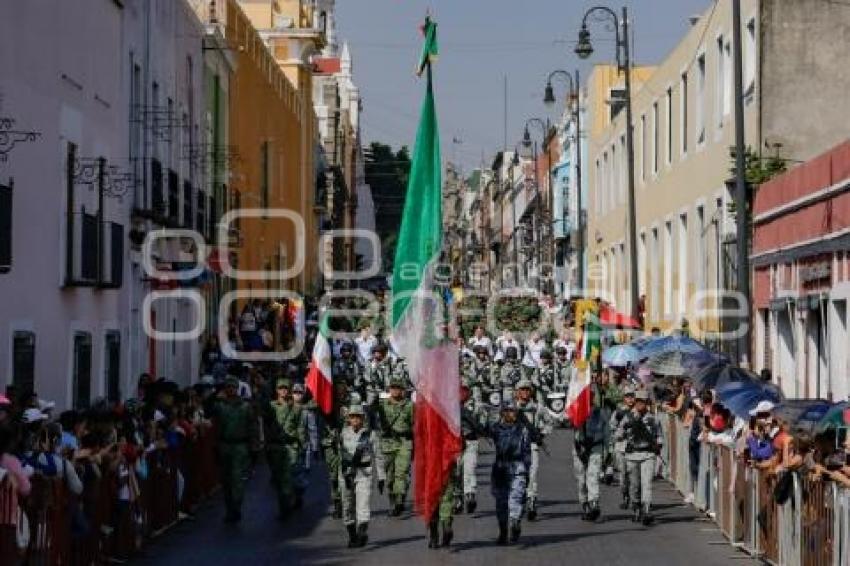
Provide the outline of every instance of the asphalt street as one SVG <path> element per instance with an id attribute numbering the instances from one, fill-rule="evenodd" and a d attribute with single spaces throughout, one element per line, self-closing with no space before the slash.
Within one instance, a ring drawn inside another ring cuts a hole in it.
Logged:
<path id="1" fill-rule="evenodd" d="M 194 521 L 185 521 L 146 547 L 146 555 L 134 561 L 140 564 L 185 566 L 227 564 L 483 564 L 676 565 L 700 566 L 754 563 L 728 545 L 716 526 L 683 504 L 681 497 L 670 484 L 659 480 L 654 483 L 657 523 L 649 528 L 631 522 L 628 513 L 619 509 L 618 487 L 603 487 L 602 506 L 605 520 L 595 525 L 581 521 L 572 466 L 570 432 L 557 430 L 547 441 L 551 456 L 542 455 L 540 478 L 540 515 L 536 522 L 523 521 L 523 535 L 518 544 L 508 547 L 495 545 L 496 527 L 494 502 L 489 492 L 489 466 L 493 452 L 485 443 L 479 465 L 479 507 L 474 515 L 462 514 L 455 519 L 455 541 L 449 549 L 428 550 L 423 521 L 408 511 L 400 519 L 387 516 L 387 500 L 373 489 L 373 512 L 367 548 L 349 550 L 342 521 L 332 519 L 323 465 L 319 462 L 312 471 L 309 493 L 303 510 L 282 523 L 276 519 L 275 502 L 265 466 L 261 464 L 249 484 L 241 525 L 236 526 L 223 524 L 223 506 L 219 497 L 203 505 Z"/>

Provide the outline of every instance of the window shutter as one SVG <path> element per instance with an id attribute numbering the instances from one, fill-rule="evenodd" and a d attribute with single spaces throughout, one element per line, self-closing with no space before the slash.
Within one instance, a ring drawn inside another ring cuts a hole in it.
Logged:
<path id="1" fill-rule="evenodd" d="M 6 273 L 11 269 L 12 259 L 12 208 L 13 204 L 12 193 L 12 182 L 8 185 L 0 185 L 0 273 Z"/>

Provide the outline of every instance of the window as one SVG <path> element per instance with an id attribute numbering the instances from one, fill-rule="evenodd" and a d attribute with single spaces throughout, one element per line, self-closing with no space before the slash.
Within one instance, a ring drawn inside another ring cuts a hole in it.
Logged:
<path id="1" fill-rule="evenodd" d="M 133 62 L 134 58 L 131 53 L 131 68 L 132 68 L 130 96 L 130 116 L 132 117 L 129 127 L 130 141 L 129 146 L 130 162 L 135 180 L 139 178 L 139 171 L 138 167 L 141 150 L 141 142 L 142 125 L 140 121 L 141 111 L 140 107 L 142 98 L 141 91 L 141 67 Z M 141 209 L 146 209 L 147 193 L 147 187 L 143 186 L 140 194 L 134 193 L 135 205 Z"/>
<path id="2" fill-rule="evenodd" d="M 696 207 L 696 215 L 697 221 L 695 265 L 696 291 L 701 291 L 705 290 L 706 286 L 705 276 L 706 254 L 705 238 L 707 237 L 705 223 L 704 206 L 700 205 Z"/>
<path id="3" fill-rule="evenodd" d="M 681 214 L 679 223 L 678 268 L 679 282 L 678 280 L 679 294 L 679 313 L 683 315 L 687 311 L 689 275 L 688 268 L 688 253 L 689 239 L 687 214 Z"/>
<path id="4" fill-rule="evenodd" d="M 73 386 L 73 408 L 78 409 L 85 409 L 89 407 L 91 390 L 91 374 L 92 346 L 91 335 L 86 332 L 75 332 L 73 339 L 73 374 L 72 378 Z"/>
<path id="5" fill-rule="evenodd" d="M 630 312 L 630 304 L 627 304 L 629 297 L 626 291 L 629 287 L 630 283 L 628 277 L 629 270 L 626 267 L 627 260 L 625 250 L 625 244 L 621 242 L 619 245 L 619 261 L 620 269 L 618 276 L 620 282 L 619 285 L 618 304 L 622 306 L 624 312 Z"/>
<path id="6" fill-rule="evenodd" d="M 687 154 L 688 150 L 688 141 L 689 131 L 688 129 L 689 121 L 688 112 L 689 114 L 688 99 L 688 78 L 687 71 L 681 75 L 680 92 L 680 137 L 681 153 L 683 156 Z"/>
<path id="7" fill-rule="evenodd" d="M 722 99 L 722 108 L 724 116 L 729 116 L 732 110 L 733 90 L 733 62 L 731 50 L 731 44 L 728 40 L 724 46 L 724 60 L 725 62 L 724 69 Z"/>
<path id="8" fill-rule="evenodd" d="M 653 105 L 653 139 L 652 143 L 653 147 L 653 155 L 652 168 L 653 174 L 657 175 L 659 168 L 659 142 L 660 132 L 659 109 L 657 100 Z"/>
<path id="9" fill-rule="evenodd" d="M 155 158 L 151 158 L 151 193 L 152 197 L 151 204 L 151 210 L 157 214 L 163 214 L 165 211 L 165 202 L 163 190 L 163 170 L 160 161 Z"/>
<path id="10" fill-rule="evenodd" d="M 184 180 L 183 187 L 183 226 L 186 228 L 191 228 L 193 224 L 193 218 L 192 209 L 194 200 L 193 195 L 193 189 L 190 182 L 188 180 Z"/>
<path id="11" fill-rule="evenodd" d="M 672 163 L 673 153 L 673 100 L 672 87 L 669 87 L 666 92 L 666 111 L 665 115 L 666 123 L 666 162 L 668 165 Z"/>
<path id="12" fill-rule="evenodd" d="M 612 187 L 611 191 L 612 197 L 612 201 L 618 204 L 622 204 L 620 197 L 621 192 L 620 189 L 620 176 L 619 163 L 617 159 L 616 144 L 612 144 L 610 149 L 611 155 L 611 181 Z"/>
<path id="13" fill-rule="evenodd" d="M 723 125 L 724 111 L 724 101 L 726 89 L 726 68 L 728 65 L 726 58 L 725 43 L 722 35 L 717 38 L 717 68 L 715 80 L 716 88 L 715 104 L 716 118 L 716 124 L 718 129 L 722 129 Z"/>
<path id="14" fill-rule="evenodd" d="M 264 141 L 261 146 L 261 160 L 260 183 L 260 188 L 261 208 L 268 208 L 269 204 L 269 141 Z"/>
<path id="15" fill-rule="evenodd" d="M 626 102 L 626 93 L 624 88 L 614 88 L 609 90 L 610 121 L 613 121 L 618 114 L 625 108 Z"/>
<path id="16" fill-rule="evenodd" d="M 646 115 L 641 115 L 641 138 L 640 142 L 641 148 L 641 161 L 640 165 L 641 175 L 641 182 L 645 181 L 646 175 L 646 161 L 647 145 L 646 122 Z"/>
<path id="17" fill-rule="evenodd" d="M 603 213 L 609 211 L 612 207 L 610 195 L 611 195 L 609 169 L 609 160 L 607 150 L 603 155 L 602 176 L 603 174 Z"/>
<path id="18" fill-rule="evenodd" d="M 626 145 L 626 138 L 624 133 L 620 138 L 621 181 L 620 190 L 620 201 L 624 203 L 626 202 L 628 179 L 629 172 Z"/>
<path id="19" fill-rule="evenodd" d="M 751 102 L 755 87 L 757 52 L 756 23 L 754 18 L 747 22 L 744 36 L 744 94 L 746 102 Z"/>
<path id="20" fill-rule="evenodd" d="M 121 400 L 120 376 L 121 350 L 121 334 L 117 331 L 111 330 L 106 333 L 104 345 L 105 374 L 106 396 L 109 402 L 117 402 Z"/>
<path id="21" fill-rule="evenodd" d="M 664 293 L 664 313 L 669 314 L 673 312 L 672 275 L 672 263 L 673 259 L 672 252 L 673 244 L 672 221 L 665 221 L 663 249 L 663 267 L 664 279 L 662 284 Z"/>
<path id="22" fill-rule="evenodd" d="M 74 143 L 68 142 L 66 149 L 66 213 L 65 256 L 65 280 L 66 284 L 71 284 L 74 279 L 74 252 L 75 248 L 74 244 L 75 240 L 74 221 L 74 209 L 75 205 L 74 190 L 74 171 L 76 160 L 76 154 L 77 148 Z"/>
<path id="23" fill-rule="evenodd" d="M 651 253 L 651 258 L 649 264 L 654 268 L 649 270 L 650 278 L 650 293 L 651 311 L 653 318 L 657 319 L 660 315 L 659 295 L 659 291 L 658 271 L 657 267 L 659 262 L 659 236 L 658 227 L 652 228 Z"/>
<path id="24" fill-rule="evenodd" d="M 647 258 L 647 240 L 645 231 L 641 231 L 639 240 L 638 261 L 639 294 L 645 294 L 646 290 L 646 280 Z"/>
<path id="25" fill-rule="evenodd" d="M 30 331 L 14 331 L 13 337 L 12 382 L 16 389 L 20 399 L 24 399 L 31 395 L 34 390 L 34 383 L 35 379 L 34 375 L 35 355 L 35 334 Z"/>
<path id="26" fill-rule="evenodd" d="M 213 234 L 208 234 L 206 221 L 205 210 L 207 205 L 205 192 L 199 189 L 196 194 L 197 201 L 195 210 L 196 214 L 195 227 L 196 232 L 203 235 L 205 234 L 209 237 L 213 237 Z"/>
<path id="27" fill-rule="evenodd" d="M 601 214 L 602 210 L 601 180 L 601 163 L 599 159 L 597 159 L 595 165 L 596 174 L 595 177 L 595 206 L 597 214 Z"/>
<path id="28" fill-rule="evenodd" d="M 697 89 L 696 116 L 696 135 L 697 145 L 705 143 L 705 99 L 706 77 L 706 59 L 704 53 L 697 59 L 697 70 L 698 74 Z"/>
<path id="29" fill-rule="evenodd" d="M 0 273 L 6 273 L 10 271 L 12 263 L 12 246 L 13 190 L 11 180 L 8 186 L 0 184 Z"/>
<path id="30" fill-rule="evenodd" d="M 179 223 L 180 213 L 179 207 L 180 197 L 179 176 L 177 172 L 169 168 L 168 173 L 168 213 L 169 219 L 176 223 Z"/>

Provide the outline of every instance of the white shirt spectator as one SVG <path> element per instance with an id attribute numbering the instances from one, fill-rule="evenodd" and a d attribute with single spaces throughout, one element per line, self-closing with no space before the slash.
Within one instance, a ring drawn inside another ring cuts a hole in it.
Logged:
<path id="1" fill-rule="evenodd" d="M 477 346 L 482 346 L 487 349 L 488 355 L 493 356 L 493 347 L 492 342 L 489 337 L 485 335 L 480 337 L 474 336 L 471 337 L 468 342 L 470 350 L 473 349 Z"/>
<path id="2" fill-rule="evenodd" d="M 372 359 L 372 348 L 377 344 L 377 340 L 372 334 L 362 334 L 355 339 L 355 344 L 357 348 L 357 353 L 360 363 L 365 366 Z"/>
<path id="3" fill-rule="evenodd" d="M 539 367 L 540 363 L 540 356 L 546 345 L 544 340 L 539 338 L 535 339 L 531 337 L 526 344 L 526 349 L 522 364 L 526 366 L 526 367 L 535 368 Z"/>

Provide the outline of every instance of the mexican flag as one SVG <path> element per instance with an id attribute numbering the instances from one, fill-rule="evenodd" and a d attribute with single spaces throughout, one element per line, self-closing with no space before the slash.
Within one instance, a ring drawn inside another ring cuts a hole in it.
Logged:
<path id="1" fill-rule="evenodd" d="M 331 357 L 331 348 L 328 338 L 330 334 L 327 314 L 321 317 L 319 330 L 313 350 L 310 365 L 306 379 L 307 387 L 323 413 L 328 414 L 332 412 L 333 398 L 333 391 Z"/>
<path id="2" fill-rule="evenodd" d="M 594 369 L 597 367 L 601 350 L 601 326 L 597 317 L 589 310 L 584 313 L 584 325 L 578 345 L 578 361 L 573 371 L 569 387 L 566 411 L 567 416 L 575 428 L 581 427 L 590 415 L 592 404 L 592 391 L 590 386 Z"/>
<path id="3" fill-rule="evenodd" d="M 437 56 L 436 24 L 427 17 L 423 29 L 425 43 L 416 74 L 427 71 L 427 86 L 413 154 L 407 192 L 395 257 L 392 290 L 392 342 L 398 354 L 406 360 L 416 393 L 414 419 L 414 500 L 418 513 L 427 521 L 437 509 L 442 492 L 448 481 L 454 463 L 461 450 L 458 351 L 445 334 L 444 296 L 435 286 L 435 270 L 441 256 L 442 216 L 441 207 L 442 169 L 438 128 L 432 84 L 431 63 Z"/>

